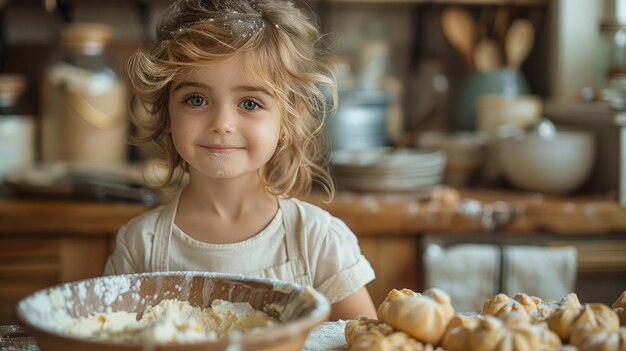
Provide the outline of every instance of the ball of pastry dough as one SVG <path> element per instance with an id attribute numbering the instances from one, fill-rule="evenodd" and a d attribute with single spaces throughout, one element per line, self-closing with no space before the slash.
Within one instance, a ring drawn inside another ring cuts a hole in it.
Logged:
<path id="1" fill-rule="evenodd" d="M 524 308 L 524 309 L 529 315 L 534 323 L 537 323 L 543 321 L 555 310 L 556 306 L 554 302 L 550 303 L 541 299 L 541 298 L 535 296 L 531 296 L 521 293 L 519 293 L 514 296 L 514 300 L 518 301 Z"/>
<path id="2" fill-rule="evenodd" d="M 430 344 L 424 344 L 412 338 L 407 334 L 403 332 L 394 332 L 390 326 L 377 320 L 370 319 L 360 316 L 357 319 L 348 321 L 346 325 L 345 332 L 346 339 L 351 351 L 445 351 Z"/>
<path id="3" fill-rule="evenodd" d="M 560 305 L 546 321 L 548 327 L 558 335 L 563 342 L 568 342 L 571 333 L 573 329 L 573 323 L 580 313 L 583 307 L 579 301 L 577 295 L 574 293 L 570 293 L 561 300 Z"/>
<path id="4" fill-rule="evenodd" d="M 388 324 L 397 330 L 403 331 L 422 342 L 430 344 L 438 344 L 445 331 L 449 321 L 454 316 L 454 312 L 449 295 L 440 289 L 434 288 L 425 291 L 422 295 L 414 293 L 407 289 L 400 292 L 394 289 L 390 292 L 385 300 L 379 307 L 378 312 L 378 316 L 380 320 Z"/>
<path id="5" fill-rule="evenodd" d="M 512 312 L 526 313 L 524 306 L 518 301 L 514 299 L 509 298 L 507 295 L 500 293 L 485 301 L 483 305 L 482 314 L 494 316 L 500 318 L 505 316 Z"/>
<path id="6" fill-rule="evenodd" d="M 392 304 L 396 302 L 404 299 L 410 297 L 420 296 L 420 294 L 413 291 L 409 289 L 401 289 L 403 290 L 392 289 L 388 294 L 384 301 L 380 304 L 377 310 L 377 315 L 379 320 L 384 321 L 383 316 L 387 316 L 389 308 Z"/>
<path id="7" fill-rule="evenodd" d="M 549 330 L 539 325 L 535 325 L 531 324 L 528 315 L 524 313 L 513 312 L 500 319 L 490 316 L 485 316 L 484 320 L 479 321 L 470 338 L 470 347 L 472 351 L 526 351 L 530 350 L 539 351 L 558 351 L 561 347 L 561 342 L 558 336 Z"/>
<path id="8" fill-rule="evenodd" d="M 557 307 L 544 302 L 541 298 L 534 296 L 530 296 L 522 293 L 518 293 L 513 298 L 509 298 L 506 294 L 498 294 L 484 302 L 482 312 L 483 314 L 490 315 L 501 318 L 512 312 L 527 313 L 531 318 L 533 322 L 537 323 L 545 320 L 554 310 Z"/>
<path id="9" fill-rule="evenodd" d="M 441 346 L 448 351 L 462 351 L 467 350 L 470 340 L 471 335 L 478 324 L 478 319 L 464 316 L 457 314 L 450 321 L 441 341 Z"/>
<path id="10" fill-rule="evenodd" d="M 624 291 L 620 296 L 612 305 L 613 310 L 615 311 L 618 316 L 620 323 L 622 326 L 626 325 L 626 291 Z"/>
<path id="11" fill-rule="evenodd" d="M 590 324 L 586 324 L 575 329 L 572 333 L 571 340 L 571 344 L 577 347 L 579 351 L 626 351 L 626 328 L 622 327 L 617 330 L 608 330 L 602 327 Z"/>
<path id="12" fill-rule="evenodd" d="M 407 334 L 403 332 L 396 332 L 384 338 L 382 341 L 380 349 L 375 349 L 378 351 L 447 351 L 435 346 L 429 344 L 424 344 L 412 338 Z"/>
<path id="13" fill-rule="evenodd" d="M 619 320 L 617 315 L 609 306 L 599 303 L 594 303 L 581 305 L 574 293 L 567 295 L 561 306 L 558 307 L 546 320 L 548 327 L 558 335 L 564 343 L 569 341 L 573 330 L 586 324 L 589 324 L 601 327 L 610 331 L 616 331 L 619 327 Z"/>
<path id="14" fill-rule="evenodd" d="M 369 340 L 375 341 L 393 333 L 393 329 L 389 325 L 382 323 L 378 320 L 373 319 L 369 319 L 363 316 L 358 316 L 357 319 L 348 321 L 344 330 L 346 341 L 349 346 L 355 345 L 360 343 L 362 344 L 369 343 Z"/>

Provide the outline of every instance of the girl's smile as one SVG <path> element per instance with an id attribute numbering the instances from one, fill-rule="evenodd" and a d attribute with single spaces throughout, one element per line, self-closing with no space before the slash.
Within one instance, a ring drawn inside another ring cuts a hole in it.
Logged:
<path id="1" fill-rule="evenodd" d="M 200 148 L 209 152 L 213 153 L 228 154 L 236 152 L 236 151 L 244 149 L 243 147 L 240 147 L 228 145 L 223 145 L 215 144 L 213 145 L 199 145 Z"/>

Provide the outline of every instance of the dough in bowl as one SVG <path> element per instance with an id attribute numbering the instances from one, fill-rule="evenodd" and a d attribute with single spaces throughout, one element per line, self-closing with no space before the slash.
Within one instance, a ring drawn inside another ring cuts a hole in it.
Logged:
<path id="1" fill-rule="evenodd" d="M 148 306 L 139 319 L 137 314 L 122 311 L 105 313 L 96 313 L 86 317 L 74 319 L 62 330 L 68 335 L 98 340 L 105 340 L 119 342 L 135 342 L 140 341 L 145 344 L 187 343 L 210 340 L 226 337 L 232 331 L 243 332 L 258 331 L 263 328 L 271 327 L 280 323 L 262 311 L 256 310 L 246 302 L 231 302 L 217 299 L 213 301 L 211 307 L 203 308 L 191 305 L 186 301 L 181 301 L 174 299 L 164 299 L 154 306 Z"/>

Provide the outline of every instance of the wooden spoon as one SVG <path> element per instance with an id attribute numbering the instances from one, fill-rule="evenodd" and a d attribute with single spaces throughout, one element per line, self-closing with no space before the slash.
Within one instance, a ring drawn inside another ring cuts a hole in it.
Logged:
<path id="1" fill-rule="evenodd" d="M 474 64 L 477 71 L 482 72 L 487 72 L 496 70 L 502 67 L 502 63 L 503 64 L 501 55 L 500 50 L 497 44 L 494 40 L 488 38 L 484 38 L 477 44 L 474 50 Z"/>
<path id="2" fill-rule="evenodd" d="M 468 11 L 458 6 L 454 6 L 445 8 L 441 15 L 441 24 L 444 35 L 450 44 L 458 51 L 469 67 L 473 67 L 473 53 L 477 35 L 477 29 L 474 20 Z"/>
<path id="3" fill-rule="evenodd" d="M 516 19 L 511 25 L 506 35 L 505 42 L 505 51 L 507 58 L 507 65 L 514 69 L 519 69 L 522 63 L 527 57 L 531 50 L 534 43 L 535 32 L 532 23 L 526 19 Z"/>

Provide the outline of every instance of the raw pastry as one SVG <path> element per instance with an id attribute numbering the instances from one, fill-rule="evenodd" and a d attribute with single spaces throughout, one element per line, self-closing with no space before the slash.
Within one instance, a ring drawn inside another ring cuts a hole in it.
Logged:
<path id="1" fill-rule="evenodd" d="M 385 300 L 378 308 L 378 319 L 388 324 L 396 330 L 404 331 L 405 332 L 419 341 L 430 344 L 438 344 L 445 331 L 449 321 L 454 315 L 454 311 L 448 294 L 440 289 L 432 288 L 424 292 L 423 295 L 417 294 L 408 289 L 398 291 L 394 289 L 390 292 Z"/>
<path id="2" fill-rule="evenodd" d="M 380 321 L 384 319 L 380 316 L 387 315 L 390 306 L 397 301 L 402 300 L 408 297 L 422 296 L 420 294 L 415 292 L 409 289 L 404 289 L 400 290 L 392 289 L 388 294 L 384 301 L 380 304 L 377 310 L 377 315 Z"/>
<path id="3" fill-rule="evenodd" d="M 576 294 L 574 293 L 567 294 L 561 301 L 560 305 L 550 317 L 546 320 L 548 327 L 558 335 L 563 342 L 568 342 L 571 333 L 573 329 L 573 323 L 580 313 L 583 307 L 580 303 Z"/>
<path id="4" fill-rule="evenodd" d="M 555 302 L 549 303 L 536 296 L 531 296 L 521 293 L 519 293 L 514 296 L 514 300 L 518 301 L 524 308 L 524 309 L 529 315 L 534 323 L 542 322 L 555 310 L 556 306 Z"/>
<path id="5" fill-rule="evenodd" d="M 482 314 L 494 316 L 500 318 L 505 316 L 512 312 L 527 313 L 526 309 L 524 307 L 520 302 L 515 299 L 510 299 L 507 295 L 500 293 L 485 301 L 483 305 Z"/>
<path id="6" fill-rule="evenodd" d="M 596 303 L 581 305 L 576 295 L 572 293 L 563 298 L 561 305 L 546 319 L 548 327 L 558 335 L 564 343 L 569 341 L 573 330 L 585 324 L 589 324 L 601 327 L 609 331 L 616 331 L 619 327 L 619 319 L 617 315 L 611 308 L 604 304 Z"/>
<path id="7" fill-rule="evenodd" d="M 526 313 L 532 318 L 533 322 L 540 322 L 546 319 L 554 310 L 556 306 L 551 306 L 545 303 L 541 298 L 527 295 L 522 293 L 517 293 L 512 299 L 504 294 L 498 294 L 490 299 L 486 300 L 483 305 L 482 314 L 491 315 L 500 318 L 512 312 L 517 312 Z"/>
<path id="8" fill-rule="evenodd" d="M 624 291 L 620 296 L 612 305 L 613 310 L 615 311 L 619 318 L 620 324 L 622 326 L 626 325 L 626 291 Z"/>
<path id="9" fill-rule="evenodd" d="M 385 336 L 392 334 L 393 330 L 390 326 L 374 319 L 369 319 L 363 316 L 358 316 L 357 319 L 348 321 L 345 328 L 345 336 L 347 344 L 350 346 L 360 343 L 367 343 L 368 339 L 378 340 Z"/>
<path id="10" fill-rule="evenodd" d="M 470 338 L 472 333 L 478 324 L 478 319 L 462 316 L 457 314 L 450 321 L 441 342 L 441 346 L 448 351 L 462 351 L 466 350 L 470 342 Z"/>
<path id="11" fill-rule="evenodd" d="M 426 345 L 412 338 L 407 334 L 403 332 L 394 332 L 390 326 L 377 320 L 370 319 L 360 316 L 356 320 L 352 320 L 347 323 L 345 331 L 346 339 L 351 351 L 445 351 L 441 349 L 428 344 Z"/>
<path id="12" fill-rule="evenodd" d="M 549 330 L 539 325 L 534 325 L 530 323 L 530 318 L 526 313 L 512 312 L 507 315 L 502 319 L 498 319 L 491 316 L 485 316 L 485 319 L 479 321 L 470 338 L 471 351 L 558 351 L 561 347 L 561 342 L 558 336 Z"/>
<path id="13" fill-rule="evenodd" d="M 626 328 L 622 327 L 617 330 L 607 330 L 601 327 L 588 324 L 576 328 L 572 333 L 571 340 L 571 344 L 577 347 L 579 351 L 626 351 Z"/>
<path id="14" fill-rule="evenodd" d="M 412 338 L 407 334 L 403 332 L 396 332 L 384 338 L 381 344 L 381 348 L 374 350 L 381 351 L 446 351 L 430 344 L 424 344 Z"/>

